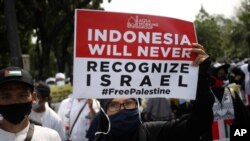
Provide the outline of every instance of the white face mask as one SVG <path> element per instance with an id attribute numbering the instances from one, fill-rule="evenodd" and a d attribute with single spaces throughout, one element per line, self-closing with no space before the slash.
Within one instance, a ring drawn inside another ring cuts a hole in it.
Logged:
<path id="1" fill-rule="evenodd" d="M 56 82 L 57 86 L 61 86 L 65 85 L 65 81 L 58 81 Z"/>

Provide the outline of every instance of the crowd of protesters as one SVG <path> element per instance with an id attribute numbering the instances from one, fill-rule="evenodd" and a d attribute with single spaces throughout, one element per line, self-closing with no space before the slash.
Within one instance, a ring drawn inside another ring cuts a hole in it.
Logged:
<path id="1" fill-rule="evenodd" d="M 189 140 L 201 140 L 206 141 L 215 140 L 229 140 L 228 128 L 233 124 L 242 125 L 250 125 L 249 105 L 250 101 L 250 59 L 238 60 L 230 62 L 219 62 L 213 61 L 206 53 L 201 45 L 197 44 L 193 44 L 194 48 L 190 51 L 198 54 L 195 66 L 200 66 L 196 100 L 174 99 L 158 98 L 140 99 L 130 98 L 98 99 L 73 98 L 71 93 L 68 98 L 64 99 L 55 107 L 51 106 L 51 87 L 56 86 L 62 86 L 66 83 L 73 85 L 72 77 L 69 82 L 63 73 L 57 73 L 54 77 L 50 77 L 46 80 L 34 83 L 32 76 L 26 70 L 16 67 L 8 67 L 1 70 L 0 75 L 0 112 L 1 116 L 0 129 L 0 140 L 13 141 L 29 140 L 35 141 L 39 140 L 46 141 L 55 141 L 59 140 L 66 141 L 154 141 L 166 140 L 168 141 Z M 99 110 L 101 106 L 104 110 Z"/>

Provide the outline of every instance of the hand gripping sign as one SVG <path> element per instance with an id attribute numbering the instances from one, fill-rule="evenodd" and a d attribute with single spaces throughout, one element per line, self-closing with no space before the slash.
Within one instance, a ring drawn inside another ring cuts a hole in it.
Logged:
<path id="1" fill-rule="evenodd" d="M 192 67 L 191 63 L 195 56 L 187 51 L 191 48 L 191 43 L 197 42 L 193 23 L 172 18 L 148 15 L 109 12 L 85 10 L 75 10 L 75 34 L 74 57 L 74 79 L 73 96 L 80 98 L 104 98 L 127 97 L 157 97 L 176 98 L 195 99 L 198 75 L 198 67 Z"/>

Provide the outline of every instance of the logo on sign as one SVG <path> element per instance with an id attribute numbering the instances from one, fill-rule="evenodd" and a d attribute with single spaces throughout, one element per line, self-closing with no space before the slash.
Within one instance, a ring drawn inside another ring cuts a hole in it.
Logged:
<path id="1" fill-rule="evenodd" d="M 131 28 L 142 29 L 153 29 L 153 27 L 158 27 L 158 23 L 152 23 L 150 19 L 143 18 L 139 18 L 138 16 L 135 17 L 131 16 L 128 20 L 127 24 L 127 28 Z"/>

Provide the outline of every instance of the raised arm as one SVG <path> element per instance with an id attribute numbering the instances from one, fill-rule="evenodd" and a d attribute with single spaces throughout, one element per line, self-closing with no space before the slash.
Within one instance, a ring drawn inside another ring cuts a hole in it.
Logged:
<path id="1" fill-rule="evenodd" d="M 197 58 L 193 61 L 192 65 L 195 66 L 199 66 L 199 74 L 197 90 L 196 99 L 193 103 L 193 106 L 190 114 L 184 115 L 179 119 L 174 121 L 168 122 L 166 122 L 164 126 L 162 128 L 160 133 L 160 137 L 163 141 L 164 139 L 169 140 L 197 140 L 203 136 L 211 131 L 211 128 L 213 120 L 213 115 L 212 108 L 214 101 L 213 95 L 210 93 L 209 86 L 208 76 L 207 72 L 211 63 L 209 56 L 207 54 L 202 46 L 194 42 L 193 47 L 190 51 L 193 53 L 197 53 Z"/>

